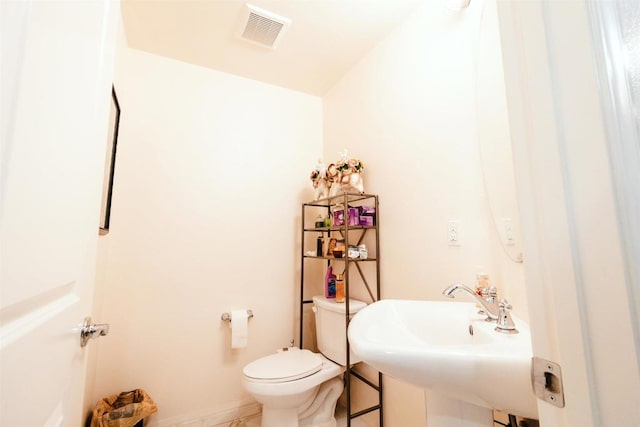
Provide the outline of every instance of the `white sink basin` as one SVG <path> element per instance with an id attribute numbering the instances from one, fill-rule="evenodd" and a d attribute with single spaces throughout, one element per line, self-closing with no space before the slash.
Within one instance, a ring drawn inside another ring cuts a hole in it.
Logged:
<path id="1" fill-rule="evenodd" d="M 495 323 L 487 322 L 478 314 L 475 303 L 434 301 L 383 300 L 365 307 L 351 320 L 348 333 L 352 351 L 363 360 L 384 374 L 409 383 L 444 395 L 451 398 L 525 417 L 537 418 L 536 399 L 533 393 L 530 378 L 532 352 L 529 328 L 522 320 L 512 315 L 519 334 L 505 334 L 494 331 Z"/>

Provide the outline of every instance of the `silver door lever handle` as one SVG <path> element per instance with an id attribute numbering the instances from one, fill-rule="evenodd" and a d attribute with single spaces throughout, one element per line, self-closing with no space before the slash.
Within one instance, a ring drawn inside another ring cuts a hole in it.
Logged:
<path id="1" fill-rule="evenodd" d="M 85 347 L 90 339 L 94 339 L 102 336 L 106 336 L 109 331 L 109 324 L 91 324 L 91 318 L 87 316 L 84 320 L 83 326 L 81 328 L 81 347 Z"/>

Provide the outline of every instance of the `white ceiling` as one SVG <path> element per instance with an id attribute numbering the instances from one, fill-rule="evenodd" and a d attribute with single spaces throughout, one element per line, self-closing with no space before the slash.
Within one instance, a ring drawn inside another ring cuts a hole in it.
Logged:
<path id="1" fill-rule="evenodd" d="M 292 24 L 284 35 L 277 49 L 273 50 L 253 45 L 239 38 L 237 34 L 241 26 L 245 1 L 231 0 L 122 0 L 122 10 L 125 32 L 129 47 L 307 93 L 322 96 L 360 59 L 406 17 L 422 0 L 249 0 L 249 3 L 292 20 Z"/>

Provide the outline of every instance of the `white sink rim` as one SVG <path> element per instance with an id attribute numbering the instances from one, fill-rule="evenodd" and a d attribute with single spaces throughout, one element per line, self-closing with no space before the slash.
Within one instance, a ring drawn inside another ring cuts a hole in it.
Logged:
<path id="1" fill-rule="evenodd" d="M 351 321 L 348 332 L 351 348 L 362 360 L 385 374 L 417 386 L 439 392 L 454 398 L 494 409 L 501 409 L 513 414 L 536 418 L 537 414 L 536 401 L 530 386 L 531 344 L 528 325 L 516 316 L 512 316 L 519 334 L 506 334 L 494 331 L 495 323 L 484 321 L 485 316 L 477 314 L 475 303 L 451 301 L 381 300 L 360 311 Z M 421 335 L 418 324 L 433 325 L 435 329 L 430 329 Z M 455 329 L 456 339 L 446 340 L 448 334 L 453 334 Z M 473 328 L 473 337 L 469 332 L 469 325 Z"/>

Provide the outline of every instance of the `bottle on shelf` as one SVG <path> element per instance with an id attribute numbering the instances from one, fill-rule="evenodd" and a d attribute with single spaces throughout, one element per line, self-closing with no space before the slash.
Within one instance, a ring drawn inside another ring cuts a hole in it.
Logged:
<path id="1" fill-rule="evenodd" d="M 478 295 L 481 295 L 483 290 L 488 289 L 490 285 L 489 276 L 487 273 L 483 272 L 478 272 L 476 275 L 476 285 L 475 290 Z"/>
<path id="2" fill-rule="evenodd" d="M 337 303 L 341 303 L 345 302 L 345 295 L 344 278 L 344 274 L 342 273 L 338 273 L 336 277 L 336 301 Z"/>
<path id="3" fill-rule="evenodd" d="M 321 232 L 317 238 L 316 254 L 318 257 L 322 257 L 323 255 L 324 240 Z"/>
<path id="4" fill-rule="evenodd" d="M 494 304 L 497 296 L 497 291 L 496 287 L 492 285 L 488 274 L 484 272 L 480 272 L 476 274 L 476 283 L 475 290 L 476 294 L 487 301 Z M 477 302 L 476 305 L 479 314 L 485 314 L 483 308 Z"/>
<path id="5" fill-rule="evenodd" d="M 333 274 L 331 266 L 328 266 L 327 271 L 325 277 L 325 298 L 336 298 L 336 275 Z"/>

